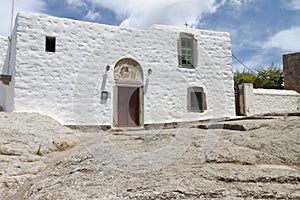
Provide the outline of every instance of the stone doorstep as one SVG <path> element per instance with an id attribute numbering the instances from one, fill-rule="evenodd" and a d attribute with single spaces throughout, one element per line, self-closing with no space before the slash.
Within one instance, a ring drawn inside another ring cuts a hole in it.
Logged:
<path id="1" fill-rule="evenodd" d="M 198 125 L 197 128 L 202 129 L 225 129 L 230 130 L 243 131 L 247 131 L 247 130 L 244 126 L 244 125 L 237 124 L 221 123 L 217 123 L 213 124 L 208 124 L 210 125 L 206 124 Z"/>
<path id="2" fill-rule="evenodd" d="M 106 131 L 111 129 L 111 126 L 107 125 L 64 125 L 67 127 L 71 129 L 80 131 L 85 132 L 93 132 L 102 131 Z"/>
<path id="3" fill-rule="evenodd" d="M 293 112 L 291 113 L 271 113 L 262 115 L 246 116 L 236 116 L 231 118 L 227 117 L 223 118 L 200 120 L 196 121 L 176 122 L 165 123 L 155 124 L 146 124 L 140 127 L 112 127 L 109 125 L 67 125 L 66 127 L 84 132 L 110 131 L 114 134 L 123 134 L 124 132 L 131 131 L 149 130 L 168 129 L 190 128 L 207 129 L 223 129 L 241 131 L 246 131 L 251 129 L 253 127 L 248 127 L 245 125 L 234 123 L 238 121 L 253 120 L 261 120 L 276 119 L 276 117 L 296 116 L 300 116 L 300 112 Z"/>
<path id="4" fill-rule="evenodd" d="M 98 125 L 100 126 L 94 125 L 66 125 L 66 127 L 76 130 L 82 131 L 85 132 L 106 131 L 111 131 L 115 133 L 121 133 L 127 131 L 151 130 L 166 129 L 171 129 L 188 128 L 192 128 L 199 124 L 199 123 L 203 124 L 212 123 L 223 122 L 231 119 L 228 117 L 224 117 L 226 118 L 221 118 L 201 120 L 194 121 L 176 122 L 165 123 L 151 124 L 145 124 L 144 126 L 136 127 L 112 127 L 109 125 Z"/>

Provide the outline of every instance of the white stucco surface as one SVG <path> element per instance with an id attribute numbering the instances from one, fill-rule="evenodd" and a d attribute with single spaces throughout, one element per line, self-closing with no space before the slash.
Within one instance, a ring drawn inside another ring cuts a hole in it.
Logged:
<path id="1" fill-rule="evenodd" d="M 261 89 L 254 89 L 253 92 L 255 97 L 254 106 L 255 110 L 255 114 L 275 113 L 288 112 L 295 112 L 300 110 L 300 94 L 295 91 L 289 90 L 281 90 Z"/>
<path id="2" fill-rule="evenodd" d="M 5 67 L 6 58 L 7 56 L 8 42 L 7 38 L 0 36 L 0 74 L 5 74 L 7 73 L 7 69 L 6 71 Z M 0 80 L 0 105 L 3 109 L 5 107 L 6 97 L 6 87 Z"/>
<path id="3" fill-rule="evenodd" d="M 269 95 L 286 96 L 297 96 L 300 94 L 293 90 L 284 90 L 268 89 L 254 89 L 253 92 L 256 95 Z"/>
<path id="4" fill-rule="evenodd" d="M 1 36 L 0 37 L 0 74 L 3 74 L 4 73 L 3 70 L 6 58 L 8 45 L 8 41 L 7 38 L 5 38 Z"/>
<path id="5" fill-rule="evenodd" d="M 18 13 L 16 24 L 16 49 L 13 103 L 13 111 L 37 112 L 49 115 L 64 124 L 99 125 L 112 125 L 114 109 L 114 91 L 116 87 L 114 79 L 114 66 L 121 58 L 131 58 L 135 60 L 141 65 L 143 72 L 144 107 L 143 111 L 145 124 L 154 123 L 175 122 L 224 117 L 235 115 L 230 35 L 226 33 L 156 25 L 144 30 L 124 28 L 78 21 L 28 13 Z M 197 42 L 198 63 L 194 69 L 186 69 L 178 67 L 177 41 L 181 32 L 193 34 Z M 203 87 L 206 94 L 207 110 L 202 113 L 187 112 L 187 91 L 188 87 Z M 56 52 L 45 52 L 45 40 L 46 36 L 56 36 Z M 108 91 L 108 99 L 104 102 L 99 98 L 102 90 Z M 110 70 L 106 71 L 106 65 L 110 65 Z M 147 74 L 149 69 L 153 70 L 151 74 Z"/>
<path id="6" fill-rule="evenodd" d="M 299 112 L 300 110 L 300 94 L 295 91 L 291 90 L 286 90 L 264 89 L 253 89 L 253 84 L 243 84 L 241 88 L 242 100 L 240 106 L 241 106 L 242 114 L 248 116 L 260 114 L 278 113 Z"/>

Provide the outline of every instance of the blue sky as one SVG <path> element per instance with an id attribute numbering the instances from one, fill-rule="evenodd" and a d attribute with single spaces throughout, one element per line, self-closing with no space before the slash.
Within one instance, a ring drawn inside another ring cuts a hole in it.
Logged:
<path id="1" fill-rule="evenodd" d="M 190 24 L 191 28 L 230 32 L 231 36 L 233 54 L 252 70 L 260 69 L 274 63 L 280 66 L 282 65 L 282 54 L 291 53 L 300 51 L 300 0 L 194 0 L 86 0 L 15 0 L 15 12 L 22 11 L 27 11 L 37 13 L 42 13 L 55 16 L 113 25 L 140 28 L 145 28 L 155 24 L 161 24 L 179 26 L 183 26 L 186 21 Z M 12 0 L 0 0 L 0 35 L 7 37 L 9 34 L 10 9 Z M 244 70 L 243 66 L 233 58 L 233 62 L 234 70 Z"/>

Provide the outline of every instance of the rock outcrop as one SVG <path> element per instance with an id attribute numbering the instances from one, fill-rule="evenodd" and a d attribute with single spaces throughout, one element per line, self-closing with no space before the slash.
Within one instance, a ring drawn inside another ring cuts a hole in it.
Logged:
<path id="1" fill-rule="evenodd" d="M 147 130 L 116 132 L 93 129 L 83 131 L 65 127 L 48 117 L 37 114 L 19 113 L 0 113 L 0 199 L 214 199 L 300 199 L 300 117 L 276 117 L 269 119 L 262 119 L 242 120 L 234 122 L 225 122 L 233 125 L 244 126 L 247 130 L 242 131 L 213 128 L 203 129 L 185 127 L 175 129 Z"/>

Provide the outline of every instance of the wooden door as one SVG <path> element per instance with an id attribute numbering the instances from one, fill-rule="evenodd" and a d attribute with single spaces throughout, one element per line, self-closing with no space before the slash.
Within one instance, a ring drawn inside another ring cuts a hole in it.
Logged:
<path id="1" fill-rule="evenodd" d="M 236 115 L 239 116 L 241 115 L 240 108 L 240 98 L 239 87 L 237 86 L 238 87 L 234 87 L 235 95 L 235 105 Z"/>
<path id="2" fill-rule="evenodd" d="M 118 104 L 117 102 L 118 110 L 118 126 L 123 127 L 135 127 L 140 126 L 140 120 L 139 115 L 140 111 L 139 92 L 139 88 L 133 87 L 118 87 Z"/>

